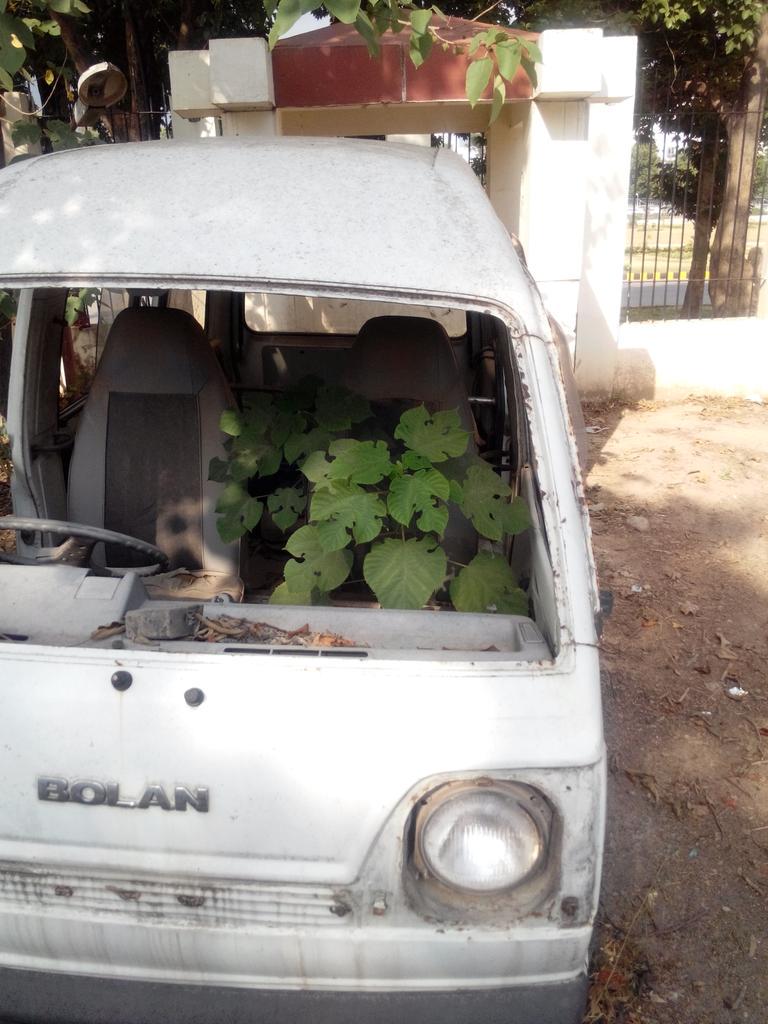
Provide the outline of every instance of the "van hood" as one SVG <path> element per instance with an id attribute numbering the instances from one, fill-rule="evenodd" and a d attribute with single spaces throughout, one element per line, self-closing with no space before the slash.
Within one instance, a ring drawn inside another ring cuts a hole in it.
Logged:
<path id="1" fill-rule="evenodd" d="M 512 768 L 573 766 L 596 763 L 603 752 L 597 687 L 580 685 L 572 673 L 521 664 L 441 663 L 348 658 L 268 657 L 47 648 L 2 644 L 0 648 L 0 861 L 52 866 L 70 865 L 270 881 L 348 884 L 358 877 L 381 829 L 394 813 L 408 819 L 402 803 L 423 779 L 439 774 Z M 115 673 L 129 673 L 132 685 L 121 691 L 111 681 Z M 579 670 L 597 676 L 587 650 Z"/>

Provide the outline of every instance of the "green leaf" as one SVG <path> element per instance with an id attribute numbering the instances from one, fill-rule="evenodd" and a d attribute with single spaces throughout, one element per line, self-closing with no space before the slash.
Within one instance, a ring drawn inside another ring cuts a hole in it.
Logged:
<path id="1" fill-rule="evenodd" d="M 37 121 L 18 120 L 11 126 L 11 134 L 12 140 L 15 146 L 28 145 L 33 145 L 39 143 L 42 137 L 42 131 Z"/>
<path id="2" fill-rule="evenodd" d="M 537 76 L 534 63 L 528 58 L 522 55 L 521 60 L 521 64 L 527 75 L 533 87 L 537 88 Z"/>
<path id="3" fill-rule="evenodd" d="M 245 529 L 249 531 L 253 530 L 262 518 L 264 507 L 262 502 L 256 498 L 249 498 L 245 503 L 241 511 L 242 519 Z"/>
<path id="4" fill-rule="evenodd" d="M 245 534 L 247 531 L 239 512 L 232 512 L 218 519 L 216 523 L 217 531 L 222 540 L 226 543 L 233 542 Z"/>
<path id="5" fill-rule="evenodd" d="M 330 486 L 331 482 L 328 475 L 332 465 L 326 460 L 324 451 L 314 451 L 306 458 L 301 467 L 302 472 L 310 482 L 314 484 L 316 490 L 321 488 Z"/>
<path id="6" fill-rule="evenodd" d="M 228 472 L 231 476 L 233 480 L 242 483 L 258 475 L 260 459 L 260 454 L 254 451 L 241 452 L 236 458 L 232 459 L 228 466 Z"/>
<path id="7" fill-rule="evenodd" d="M 243 398 L 243 410 L 241 417 L 243 428 L 242 432 L 248 438 L 264 438 L 275 423 L 277 413 L 271 396 L 263 393 L 251 393 Z"/>
<path id="8" fill-rule="evenodd" d="M 450 596 L 456 610 L 464 612 L 480 612 L 497 611 L 513 614 L 528 615 L 528 603 L 526 595 L 518 588 L 516 578 L 505 558 L 487 551 L 481 551 L 459 573 L 452 582 L 450 588 Z"/>
<path id="9" fill-rule="evenodd" d="M 243 427 L 243 422 L 239 411 L 229 409 L 223 411 L 220 418 L 219 426 L 221 431 L 231 436 L 236 437 L 241 434 Z"/>
<path id="10" fill-rule="evenodd" d="M 353 423 L 361 422 L 371 416 L 371 409 L 368 400 L 342 387 L 336 386 L 325 386 L 318 390 L 316 401 L 315 416 L 318 426 L 334 431 L 341 431 L 350 429 Z"/>
<path id="11" fill-rule="evenodd" d="M 222 490 L 215 507 L 216 513 L 226 513 L 234 511 L 240 511 L 249 498 L 248 494 L 241 484 L 236 482 L 231 482 Z"/>
<path id="12" fill-rule="evenodd" d="M 493 97 L 489 122 L 490 125 L 497 119 L 502 109 L 505 99 L 506 91 L 504 81 L 500 75 L 496 75 L 494 80 Z"/>
<path id="13" fill-rule="evenodd" d="M 284 605 L 311 605 L 315 603 L 312 592 L 292 592 L 284 581 L 275 588 L 269 600 L 269 604 Z"/>
<path id="14" fill-rule="evenodd" d="M 86 143 L 83 137 L 74 131 L 68 123 L 57 119 L 53 119 L 45 122 L 44 133 L 50 141 L 53 149 L 57 151 L 73 149 L 79 148 Z"/>
<path id="15" fill-rule="evenodd" d="M 35 49 L 35 44 L 33 34 L 30 27 L 23 18 L 17 18 L 10 15 L 4 16 L 0 14 L 0 17 L 6 17 L 14 23 L 12 30 L 23 47 L 29 49 Z"/>
<path id="16" fill-rule="evenodd" d="M 268 497 L 267 506 L 275 523 L 280 529 L 285 530 L 293 526 L 307 505 L 307 496 L 295 487 L 284 487 L 278 489 Z"/>
<path id="17" fill-rule="evenodd" d="M 74 325 L 81 313 L 83 313 L 92 302 L 98 300 L 100 294 L 98 289 L 89 288 L 80 289 L 73 295 L 68 295 L 65 306 L 65 321 L 70 326 Z"/>
<path id="18" fill-rule="evenodd" d="M 10 321 L 16 314 L 16 303 L 12 294 L 6 291 L 0 290 L 0 316 Z"/>
<path id="19" fill-rule="evenodd" d="M 412 32 L 409 41 L 409 54 L 411 61 L 417 68 L 421 66 L 428 57 L 431 51 L 433 44 L 433 38 L 431 34 L 427 33 L 420 35 Z"/>
<path id="20" fill-rule="evenodd" d="M 484 33 L 477 33 L 472 38 L 469 44 L 467 51 L 468 56 L 473 56 L 480 46 L 484 41 Z"/>
<path id="21" fill-rule="evenodd" d="M 366 43 L 370 57 L 378 57 L 380 50 L 379 36 L 385 31 L 389 23 L 389 18 L 386 12 L 382 12 L 382 18 L 377 17 L 375 25 L 364 11 L 360 10 L 355 21 L 355 26 L 358 32 Z"/>
<path id="22" fill-rule="evenodd" d="M 13 91 L 13 81 L 12 77 L 5 69 L 2 65 L 3 56 L 1 51 L 0 53 L 0 87 L 6 91 Z M 2 47 L 0 43 L 0 51 Z"/>
<path id="23" fill-rule="evenodd" d="M 448 500 L 450 487 L 447 479 L 438 470 L 430 468 L 396 478 L 391 483 L 387 501 L 389 516 L 408 528 L 414 515 L 418 515 L 417 527 L 425 533 L 432 532 L 440 535 L 444 532 L 448 519 L 448 512 L 445 506 L 439 506 L 436 499 Z"/>
<path id="24" fill-rule="evenodd" d="M 527 53 L 527 57 L 532 61 L 536 63 L 542 63 L 542 56 L 540 48 L 536 43 L 529 39 L 520 40 L 520 45 Z"/>
<path id="25" fill-rule="evenodd" d="M 389 608 L 417 609 L 422 607 L 442 584 L 446 574 L 447 559 L 444 551 L 431 538 L 411 539 L 406 540 L 388 539 L 374 545 L 364 560 L 363 570 L 366 581 L 375 594 L 382 607 Z"/>
<path id="26" fill-rule="evenodd" d="M 467 69 L 466 80 L 466 94 L 471 107 L 475 106 L 488 84 L 493 68 L 493 60 L 489 57 L 472 60 Z"/>
<path id="27" fill-rule="evenodd" d="M 226 481 L 229 473 L 229 464 L 225 460 L 215 457 L 210 460 L 209 467 L 208 480 L 222 483 Z"/>
<path id="28" fill-rule="evenodd" d="M 513 493 L 491 468 L 483 465 L 474 465 L 468 471 L 463 488 L 462 512 L 471 520 L 476 530 L 485 537 L 492 540 L 500 541 L 504 533 L 519 533 L 530 524 L 527 507 L 523 499 L 517 498 L 510 504 Z"/>
<path id="29" fill-rule="evenodd" d="M 277 472 L 282 461 L 282 451 L 267 440 L 260 440 L 246 441 L 247 436 L 244 432 L 235 442 L 232 448 L 232 459 L 230 465 L 230 473 L 233 479 L 240 481 L 244 481 L 257 476 L 268 477 Z"/>
<path id="30" fill-rule="evenodd" d="M 516 588 L 507 592 L 496 602 L 496 609 L 499 613 L 512 615 L 529 616 L 530 612 L 529 605 L 529 600 L 527 595 L 521 588 Z"/>
<path id="31" fill-rule="evenodd" d="M 495 51 L 497 64 L 500 75 L 508 81 L 512 82 L 520 66 L 521 52 L 519 44 L 515 41 L 510 40 L 509 42 L 498 44 Z"/>
<path id="32" fill-rule="evenodd" d="M 348 545 L 350 541 L 350 535 L 348 530 L 342 521 L 332 520 L 327 520 L 315 523 L 320 544 L 324 551 L 328 552 L 340 550 Z"/>
<path id="33" fill-rule="evenodd" d="M 359 12 L 361 4 L 360 0 L 324 0 L 324 5 L 330 14 L 344 24 L 351 24 L 355 22 Z"/>
<path id="34" fill-rule="evenodd" d="M 445 410 L 430 414 L 423 404 L 418 407 L 404 412 L 395 431 L 395 437 L 403 441 L 408 448 L 428 458 L 433 462 L 442 462 L 449 458 L 461 455 L 466 451 L 469 441 L 470 433 L 462 428 L 457 410 Z"/>
<path id="35" fill-rule="evenodd" d="M 290 412 L 277 409 L 273 411 L 273 417 L 270 429 L 270 438 L 275 446 L 282 447 L 289 437 L 302 433 L 307 425 L 306 417 L 298 412 Z"/>
<path id="36" fill-rule="evenodd" d="M 305 525 L 290 536 L 286 545 L 286 550 L 295 557 L 285 565 L 285 581 L 288 589 L 293 593 L 309 593 L 315 589 L 321 592 L 328 592 L 341 585 L 348 576 L 352 565 L 353 557 L 352 552 L 348 550 L 326 552 L 322 546 L 315 526 Z"/>
<path id="37" fill-rule="evenodd" d="M 381 4 L 370 10 L 371 19 L 376 36 L 376 49 L 375 53 L 372 51 L 371 44 L 368 44 L 369 54 L 373 56 L 377 55 L 379 50 L 379 38 L 391 28 L 393 32 L 397 31 L 394 26 L 391 10 L 387 7 Z M 357 29 L 366 37 L 366 33 L 361 31 L 360 24 L 356 22 Z"/>
<path id="38" fill-rule="evenodd" d="M 21 21 L 9 14 L 0 14 L 0 69 L 4 70 L 8 76 L 12 76 L 22 68 L 27 56 L 26 51 L 17 33 L 20 27 L 28 31 Z M 10 86 L 12 90 L 12 80 Z"/>
<path id="39" fill-rule="evenodd" d="M 531 523 L 530 513 L 525 500 L 519 496 L 514 498 L 509 504 L 505 505 L 503 512 L 503 526 L 506 533 L 510 535 L 515 535 L 521 533 L 530 527 Z"/>
<path id="40" fill-rule="evenodd" d="M 276 9 L 275 20 L 270 31 L 268 39 L 270 49 L 274 47 L 277 42 L 295 23 L 302 15 L 311 11 L 317 6 L 316 0 L 279 0 Z"/>
<path id="41" fill-rule="evenodd" d="M 450 491 L 449 494 L 449 500 L 457 504 L 461 504 L 463 501 L 463 489 L 459 482 L 453 479 L 449 480 Z"/>
<path id="42" fill-rule="evenodd" d="M 405 452 L 400 460 L 401 467 L 406 470 L 415 470 L 432 468 L 432 461 L 424 456 L 414 451 L 409 451 Z"/>
<path id="43" fill-rule="evenodd" d="M 403 29 L 404 25 L 403 17 L 405 13 L 397 0 L 387 0 L 389 8 L 391 21 L 391 32 L 398 33 Z"/>
<path id="44" fill-rule="evenodd" d="M 432 17 L 432 13 L 430 10 L 418 9 L 410 12 L 410 21 L 414 32 L 419 35 L 423 34 L 426 32 Z"/>
<path id="45" fill-rule="evenodd" d="M 345 480 L 355 484 L 374 484 L 391 473 L 393 467 L 390 459 L 389 450 L 384 441 L 359 441 L 352 439 L 340 439 L 331 443 L 328 450 L 333 459 L 327 474 L 329 480 Z"/>
<path id="46" fill-rule="evenodd" d="M 315 491 L 312 497 L 310 508 L 310 519 L 314 522 L 330 521 L 352 530 L 356 543 L 366 543 L 378 536 L 382 528 L 382 520 L 387 510 L 382 500 L 374 493 L 364 490 L 359 486 L 342 481 L 338 481 L 325 488 Z M 326 551 L 330 542 L 330 531 L 324 531 L 321 544 Z"/>
<path id="47" fill-rule="evenodd" d="M 293 464 L 298 462 L 301 457 L 316 452 L 321 452 L 326 450 L 333 436 L 331 432 L 325 429 L 317 427 L 306 433 L 299 433 L 291 434 L 286 440 L 284 446 L 284 454 L 287 462 Z"/>

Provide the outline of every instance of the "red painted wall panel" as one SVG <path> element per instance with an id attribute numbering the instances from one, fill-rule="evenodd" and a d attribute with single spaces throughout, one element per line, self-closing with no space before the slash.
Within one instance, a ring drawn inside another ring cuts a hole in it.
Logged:
<path id="1" fill-rule="evenodd" d="M 403 102 L 403 88 L 402 51 L 399 46 L 387 45 L 382 47 L 380 58 L 370 58 L 365 44 L 358 45 L 275 48 L 272 55 L 276 106 L 281 107 L 308 107 Z"/>

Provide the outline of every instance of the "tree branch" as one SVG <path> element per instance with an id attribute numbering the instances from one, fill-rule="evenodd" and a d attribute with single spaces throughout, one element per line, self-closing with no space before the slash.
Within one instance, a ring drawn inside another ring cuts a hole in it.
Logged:
<path id="1" fill-rule="evenodd" d="M 96 62 L 95 56 L 84 43 L 76 20 L 70 16 L 58 13 L 53 8 L 49 8 L 49 13 L 52 19 L 59 25 L 61 32 L 61 37 L 66 49 L 76 68 L 78 74 L 82 74 L 89 66 Z"/>

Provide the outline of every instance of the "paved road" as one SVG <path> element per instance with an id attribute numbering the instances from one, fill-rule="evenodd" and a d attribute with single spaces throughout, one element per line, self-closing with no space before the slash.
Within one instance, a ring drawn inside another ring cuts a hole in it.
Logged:
<path id="1" fill-rule="evenodd" d="M 678 306 L 682 304 L 688 282 L 682 281 L 639 281 L 623 285 L 622 298 L 622 306 L 638 307 L 659 306 Z M 708 290 L 705 286 L 704 306 L 710 304 Z"/>

